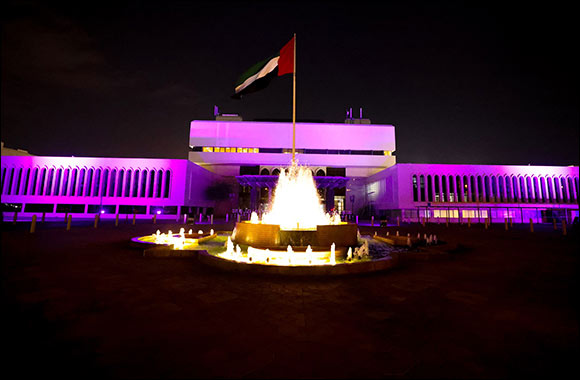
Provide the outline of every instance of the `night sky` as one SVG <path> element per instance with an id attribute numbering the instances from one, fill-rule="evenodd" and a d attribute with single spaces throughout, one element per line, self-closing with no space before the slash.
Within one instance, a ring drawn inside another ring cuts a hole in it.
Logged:
<path id="1" fill-rule="evenodd" d="M 187 158 L 189 123 L 195 119 L 213 119 L 213 105 L 218 105 L 223 113 L 238 113 L 246 120 L 292 118 L 292 76 L 276 78 L 267 89 L 238 100 L 231 99 L 235 81 L 248 67 L 277 51 L 297 33 L 297 119 L 344 123 L 347 107 L 357 116 L 360 106 L 373 123 L 396 126 L 397 162 L 486 164 L 579 165 L 577 22 L 573 3 L 537 2 L 496 3 L 480 2 L 319 2 L 279 3 L 134 1 L 113 3 L 83 1 L 59 2 L 9 1 L 2 6 L 2 62 L 1 133 L 6 146 L 25 149 L 36 155 Z"/>

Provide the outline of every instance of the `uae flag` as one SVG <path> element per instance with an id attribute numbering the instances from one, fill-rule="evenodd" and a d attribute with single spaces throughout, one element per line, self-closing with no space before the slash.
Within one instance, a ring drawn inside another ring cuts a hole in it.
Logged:
<path id="1" fill-rule="evenodd" d="M 269 83 L 274 77 L 292 73 L 294 72 L 294 48 L 295 38 L 293 37 L 280 51 L 280 52 L 257 63 L 240 76 L 235 86 L 235 93 L 231 98 L 239 99 L 244 95 L 260 90 L 268 86 Z"/>

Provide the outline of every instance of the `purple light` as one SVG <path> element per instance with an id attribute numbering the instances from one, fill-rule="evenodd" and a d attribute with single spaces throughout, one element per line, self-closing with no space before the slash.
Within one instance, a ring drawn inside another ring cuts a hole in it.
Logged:
<path id="1" fill-rule="evenodd" d="M 100 213 L 103 214 L 105 213 L 105 210 L 101 210 Z"/>
<path id="2" fill-rule="evenodd" d="M 160 210 L 157 210 L 157 213 L 158 215 L 162 213 L 161 212 Z"/>

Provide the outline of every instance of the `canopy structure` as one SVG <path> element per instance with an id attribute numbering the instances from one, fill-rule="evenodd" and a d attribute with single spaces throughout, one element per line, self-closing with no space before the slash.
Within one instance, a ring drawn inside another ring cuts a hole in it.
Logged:
<path id="1" fill-rule="evenodd" d="M 278 181 L 278 176 L 266 175 L 243 175 L 235 177 L 240 185 L 258 189 L 263 188 L 275 188 Z M 346 177 L 337 177 L 317 176 L 313 176 L 314 179 L 318 188 L 335 189 L 345 187 L 349 178 Z"/>

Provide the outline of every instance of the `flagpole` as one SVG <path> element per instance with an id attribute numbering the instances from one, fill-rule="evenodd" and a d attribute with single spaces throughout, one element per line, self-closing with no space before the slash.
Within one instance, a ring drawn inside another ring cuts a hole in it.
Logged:
<path id="1" fill-rule="evenodd" d="M 292 118 L 293 130 L 292 153 L 292 164 L 296 163 L 295 162 L 295 143 L 296 129 L 295 125 L 296 119 L 296 35 L 294 32 L 294 43 L 293 66 L 293 113 Z"/>

